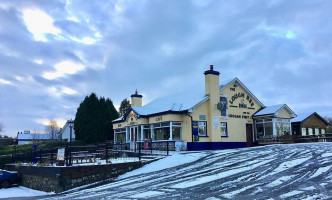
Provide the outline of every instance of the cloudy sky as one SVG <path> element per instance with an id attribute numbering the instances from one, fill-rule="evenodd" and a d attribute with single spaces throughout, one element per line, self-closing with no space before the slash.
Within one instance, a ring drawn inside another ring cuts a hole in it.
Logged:
<path id="1" fill-rule="evenodd" d="M 13 136 L 20 130 L 42 131 L 47 119 L 54 118 L 62 125 L 66 119 L 74 118 L 77 108 L 86 95 L 96 91 L 97 95 L 111 98 L 115 105 L 119 105 L 122 99 L 127 98 L 137 89 L 143 96 L 143 104 L 162 96 L 189 90 L 204 90 L 204 72 L 211 63 L 221 73 L 220 81 L 237 77 L 266 105 L 286 103 L 297 113 L 315 111 L 324 116 L 332 116 L 332 1 L 308 0 L 291 1 L 287 0 L 223 1 L 194 0 L 190 1 L 169 1 L 151 0 L 147 1 L 67 0 L 0 0 L 0 120 L 6 127 L 5 134 Z"/>

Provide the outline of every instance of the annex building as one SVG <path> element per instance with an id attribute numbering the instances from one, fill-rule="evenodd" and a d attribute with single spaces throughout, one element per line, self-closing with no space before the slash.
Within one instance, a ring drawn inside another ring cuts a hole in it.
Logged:
<path id="1" fill-rule="evenodd" d="M 142 101 L 143 96 L 137 93 L 131 95 L 131 102 L 132 106 L 123 117 L 113 121 L 114 137 L 115 141 L 123 141 L 127 142 L 140 141 L 147 139 L 154 141 L 162 141 L 164 140 L 185 142 L 188 150 L 222 149 L 253 146 L 258 137 L 264 137 L 291 134 L 291 119 L 297 116 L 286 104 L 271 106 L 266 106 L 256 98 L 254 94 L 237 78 L 227 81 L 219 80 L 220 73 L 214 70 L 212 64 L 209 70 L 204 72 L 205 80 L 205 91 L 197 92 L 193 92 L 186 94 L 173 95 L 157 99 L 143 106 Z"/>

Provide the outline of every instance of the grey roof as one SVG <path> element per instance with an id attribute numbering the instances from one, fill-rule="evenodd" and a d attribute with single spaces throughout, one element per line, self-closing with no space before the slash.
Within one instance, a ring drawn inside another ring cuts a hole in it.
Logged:
<path id="1" fill-rule="evenodd" d="M 17 140 L 49 140 L 51 139 L 51 135 L 50 134 L 46 134 L 32 133 L 20 133 L 18 134 L 17 135 Z"/>
<path id="2" fill-rule="evenodd" d="M 158 98 L 152 101 L 144 106 L 140 107 L 131 107 L 132 111 L 133 109 L 137 114 L 145 116 L 160 113 L 169 111 L 176 112 L 187 111 L 192 112 L 194 108 L 209 99 L 209 96 L 205 95 L 201 93 L 196 93 L 191 91 L 189 92 L 185 92 L 180 94 L 176 94 Z M 123 120 L 123 116 L 119 118 L 112 121 L 114 122 Z"/>
<path id="3" fill-rule="evenodd" d="M 290 121 L 293 122 L 301 122 L 305 120 L 310 117 L 310 116 L 315 115 L 319 118 L 326 124 L 328 125 L 329 123 L 322 117 L 317 113 L 315 112 L 308 112 L 306 113 L 301 113 L 297 115 L 298 116 L 294 118 Z"/>
<path id="4" fill-rule="evenodd" d="M 309 112 L 307 113 L 301 113 L 297 115 L 298 116 L 294 118 L 290 121 L 293 122 L 301 122 L 312 115 L 313 114 L 316 112 Z"/>
<path id="5" fill-rule="evenodd" d="M 285 104 L 280 104 L 276 105 L 268 106 L 262 109 L 253 115 L 254 116 L 259 116 L 270 115 L 274 115 L 280 110 L 283 108 L 285 108 L 292 114 L 290 115 L 296 116 L 296 114 Z"/>
<path id="6" fill-rule="evenodd" d="M 178 112 L 184 111 L 193 112 L 195 108 L 202 103 L 209 99 L 209 96 L 204 94 L 204 92 L 188 91 L 178 94 L 171 95 L 159 98 L 152 101 L 144 106 L 140 107 L 131 107 L 137 114 L 145 116 L 169 111 Z M 251 95 L 256 102 L 263 107 L 265 107 L 250 91 L 237 77 L 235 78 L 223 81 L 219 87 L 220 91 L 233 82 L 236 81 L 240 84 L 247 93 Z M 113 121 L 114 122 L 123 121 L 123 116 Z"/>

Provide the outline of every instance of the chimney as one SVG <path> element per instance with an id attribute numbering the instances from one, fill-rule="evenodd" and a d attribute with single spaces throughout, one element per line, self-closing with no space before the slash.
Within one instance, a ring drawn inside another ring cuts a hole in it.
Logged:
<path id="1" fill-rule="evenodd" d="M 221 74 L 217 71 L 214 71 L 213 66 L 214 65 L 210 65 L 210 70 L 208 70 L 204 72 L 205 78 L 205 93 L 206 95 L 215 96 L 215 95 L 219 96 L 219 74 Z"/>
<path id="2" fill-rule="evenodd" d="M 131 106 L 136 107 L 142 107 L 142 98 L 143 96 L 138 94 L 137 88 L 134 95 L 133 93 L 131 96 Z"/>
<path id="3" fill-rule="evenodd" d="M 208 108 L 207 121 L 208 121 L 207 125 L 207 129 L 210 130 L 211 137 L 208 139 L 211 141 L 220 141 L 220 130 L 219 126 L 220 122 L 220 112 L 217 108 L 217 105 L 220 101 L 219 79 L 219 77 L 220 73 L 218 71 L 214 71 L 213 66 L 214 65 L 210 65 L 210 69 L 204 72 L 205 78 L 205 95 L 209 95 Z M 215 124 L 217 124 L 219 128 L 216 128 Z"/>

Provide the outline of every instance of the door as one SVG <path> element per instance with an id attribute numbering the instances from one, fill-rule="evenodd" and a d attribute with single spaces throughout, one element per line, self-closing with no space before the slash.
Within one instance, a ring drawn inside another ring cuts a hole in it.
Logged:
<path id="1" fill-rule="evenodd" d="M 247 143 L 247 147 L 252 147 L 253 145 L 253 133 L 252 129 L 253 131 L 252 126 L 253 128 L 252 124 L 246 124 L 246 135 Z"/>

